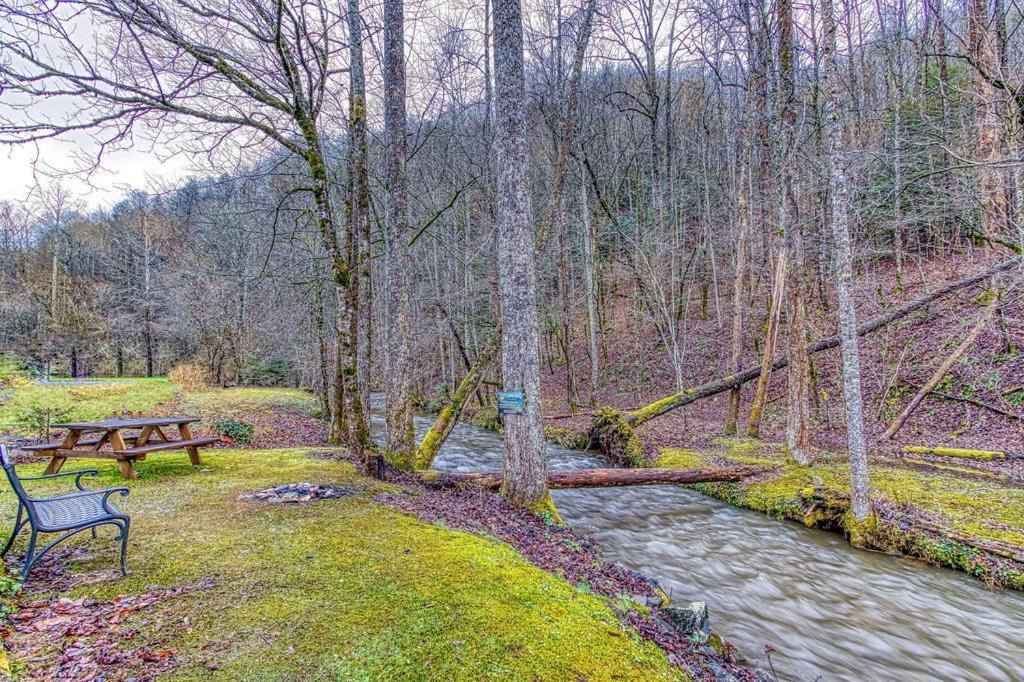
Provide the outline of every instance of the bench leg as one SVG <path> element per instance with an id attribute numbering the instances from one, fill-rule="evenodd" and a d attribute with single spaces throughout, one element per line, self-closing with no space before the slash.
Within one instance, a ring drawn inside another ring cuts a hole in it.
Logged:
<path id="1" fill-rule="evenodd" d="M 131 460 L 127 459 L 117 460 L 120 471 L 124 479 L 129 480 L 133 480 L 137 478 Z"/>
<path id="2" fill-rule="evenodd" d="M 120 568 L 122 575 L 127 576 L 128 572 L 126 565 L 126 556 L 128 540 L 128 536 L 130 525 L 130 520 L 126 517 L 121 528 L 121 533 L 120 564 Z"/>
<path id="3" fill-rule="evenodd" d="M 191 464 L 194 466 L 202 465 L 202 461 L 199 455 L 198 447 L 191 446 L 187 448 L 187 450 Z"/>
<path id="4" fill-rule="evenodd" d="M 11 535 L 5 546 L 0 554 L 0 556 L 6 556 L 20 531 L 28 521 L 28 519 L 23 520 L 23 511 L 24 507 L 19 500 L 16 522 Z"/>
<path id="5" fill-rule="evenodd" d="M 50 461 L 45 471 L 46 476 L 58 473 L 68 458 L 56 456 L 52 456 Z"/>

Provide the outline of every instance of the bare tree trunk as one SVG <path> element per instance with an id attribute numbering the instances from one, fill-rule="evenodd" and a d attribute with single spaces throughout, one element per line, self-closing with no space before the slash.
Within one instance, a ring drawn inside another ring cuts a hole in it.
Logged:
<path id="1" fill-rule="evenodd" d="M 596 247 L 597 209 L 591 214 L 588 208 L 586 181 L 581 174 L 580 216 L 582 227 L 584 254 L 584 273 L 587 307 L 588 340 L 591 365 L 589 401 L 591 405 L 596 405 L 600 373 L 599 339 L 600 324 L 598 307 Z"/>
<path id="2" fill-rule="evenodd" d="M 787 283 L 790 317 L 787 339 L 790 364 L 788 374 L 786 444 L 791 456 L 802 465 L 810 464 L 809 441 L 809 366 L 806 345 L 804 287 L 803 235 L 799 220 L 795 189 L 797 178 L 795 171 L 797 142 L 796 121 L 795 50 L 792 0 L 780 0 L 778 4 L 779 26 L 779 52 L 780 120 L 785 153 L 783 163 L 781 222 L 789 261 Z"/>
<path id="3" fill-rule="evenodd" d="M 750 122 L 744 124 L 740 146 L 740 168 L 736 192 L 736 246 L 733 303 L 732 348 L 732 368 L 737 374 L 742 368 L 744 305 L 744 290 L 746 275 L 746 266 L 747 236 L 750 231 L 749 227 L 751 210 L 749 198 L 752 185 L 750 179 Z M 736 386 L 730 391 L 727 416 L 724 433 L 729 436 L 738 434 L 738 425 L 741 402 L 741 386 Z"/>
<path id="4" fill-rule="evenodd" d="M 779 321 L 786 279 L 787 263 L 785 250 L 780 250 L 774 277 L 768 323 L 764 339 L 764 348 L 762 354 L 761 369 L 752 405 L 747 427 L 747 436 L 753 438 L 759 438 L 761 421 L 767 400 L 767 390 L 771 375 L 778 333 Z"/>
<path id="5" fill-rule="evenodd" d="M 999 70 L 999 56 L 996 33 L 991 25 L 987 0 L 968 0 L 968 15 L 970 56 L 975 65 L 974 92 L 977 121 L 977 146 L 976 157 L 981 164 L 980 170 L 979 187 L 982 210 L 982 228 L 987 235 L 1010 236 L 1009 225 L 1010 206 L 1002 171 L 995 165 L 1002 155 L 1001 124 L 996 91 L 990 80 Z"/>
<path id="6" fill-rule="evenodd" d="M 505 390 L 523 392 L 523 414 L 506 414 L 504 420 L 505 459 L 502 492 L 513 504 L 538 509 L 551 504 L 546 483 L 547 471 L 542 430 L 539 361 L 539 335 L 537 317 L 533 238 L 529 223 L 529 206 L 526 185 L 527 162 L 524 123 L 525 84 L 523 62 L 522 16 L 519 0 L 493 0 L 495 79 L 495 117 L 498 182 L 498 252 L 502 318 L 502 370 Z"/>
<path id="7" fill-rule="evenodd" d="M 846 175 L 846 162 L 843 144 L 843 129 L 839 107 L 840 92 L 842 87 L 836 52 L 836 31 L 832 0 L 823 0 L 825 82 L 825 124 L 828 128 L 827 137 L 827 161 L 832 214 L 831 218 L 836 264 L 836 285 L 838 308 L 840 341 L 843 364 L 843 385 L 848 447 L 851 467 L 852 510 L 856 519 L 863 523 L 870 514 L 868 463 L 864 426 L 860 363 L 855 302 L 853 296 L 853 262 L 849 224 L 849 191 Z"/>
<path id="8" fill-rule="evenodd" d="M 414 438 L 411 409 L 411 314 L 410 307 L 411 265 L 408 245 L 406 163 L 407 150 L 406 131 L 406 87 L 404 41 L 404 0 L 384 0 L 384 39 L 385 181 L 387 198 L 385 204 L 385 249 L 386 269 L 384 286 L 387 312 L 385 340 L 388 358 L 386 384 L 386 431 L 385 456 L 391 464 L 401 469 L 411 469 L 414 461 Z"/>

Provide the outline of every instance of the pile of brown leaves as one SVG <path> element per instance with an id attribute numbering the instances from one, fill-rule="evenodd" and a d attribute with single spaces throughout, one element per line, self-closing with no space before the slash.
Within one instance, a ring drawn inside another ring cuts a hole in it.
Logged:
<path id="1" fill-rule="evenodd" d="M 140 594 L 119 596 L 109 600 L 61 597 L 35 601 L 28 595 L 22 598 L 17 610 L 8 617 L 2 632 L 7 648 L 14 658 L 26 666 L 25 677 L 29 679 L 108 680 L 149 680 L 177 666 L 177 652 L 162 645 L 161 639 L 141 638 L 139 629 L 153 622 L 143 614 L 155 605 L 191 592 L 212 587 L 210 580 L 195 583 L 169 588 L 156 588 Z M 189 628 L 188 617 L 182 617 L 169 622 L 157 622 L 156 629 L 163 635 Z"/>

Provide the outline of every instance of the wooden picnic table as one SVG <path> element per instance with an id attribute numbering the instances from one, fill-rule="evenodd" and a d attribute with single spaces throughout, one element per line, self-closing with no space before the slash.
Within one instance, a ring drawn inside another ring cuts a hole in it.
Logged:
<path id="1" fill-rule="evenodd" d="M 197 417 L 179 416 L 117 419 L 94 422 L 76 422 L 56 424 L 52 427 L 68 430 L 63 441 L 26 446 L 21 449 L 52 457 L 45 474 L 57 473 L 69 458 L 95 458 L 116 460 L 124 479 L 136 479 L 133 463 L 138 460 L 144 460 L 149 452 L 182 449 L 186 450 L 193 465 L 201 464 L 198 448 L 216 442 L 216 437 L 194 438 L 189 425 L 199 421 Z M 171 438 L 165 433 L 164 427 L 177 427 L 178 438 Z M 90 438 L 86 434 L 99 434 Z"/>

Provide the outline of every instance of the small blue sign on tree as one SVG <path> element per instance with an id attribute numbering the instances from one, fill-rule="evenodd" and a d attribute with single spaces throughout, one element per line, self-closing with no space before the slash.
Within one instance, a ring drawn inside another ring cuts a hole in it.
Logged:
<path id="1" fill-rule="evenodd" d="M 496 391 L 497 401 L 497 410 L 499 415 L 512 414 L 522 414 L 524 410 L 524 396 L 522 392 L 518 391 Z"/>

